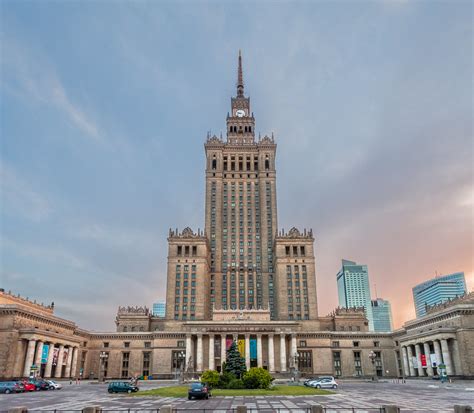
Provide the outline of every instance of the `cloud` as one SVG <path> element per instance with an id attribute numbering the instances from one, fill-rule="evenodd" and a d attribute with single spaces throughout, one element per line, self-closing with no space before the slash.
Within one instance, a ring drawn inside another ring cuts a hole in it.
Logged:
<path id="1" fill-rule="evenodd" d="M 33 222 L 38 222 L 47 220 L 53 212 L 53 208 L 50 202 L 46 199 L 44 195 L 34 190 L 29 182 L 19 176 L 15 170 L 4 162 L 0 160 L 0 195 L 3 206 L 5 212 L 15 216 L 19 215 Z"/>
<path id="2" fill-rule="evenodd" d="M 3 87 L 12 94 L 26 101 L 33 99 L 43 104 L 51 105 L 64 114 L 67 120 L 82 132 L 84 137 L 97 141 L 102 141 L 104 137 L 99 130 L 99 128 L 90 115 L 70 98 L 55 68 L 40 51 L 29 48 L 15 39 L 9 38 L 5 39 L 2 35 L 2 43 L 4 50 L 2 51 L 3 69 L 2 79 Z"/>

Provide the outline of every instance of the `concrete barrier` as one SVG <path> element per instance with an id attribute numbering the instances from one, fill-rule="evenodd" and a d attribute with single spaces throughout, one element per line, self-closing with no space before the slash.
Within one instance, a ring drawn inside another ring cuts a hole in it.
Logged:
<path id="1" fill-rule="evenodd" d="M 27 413 L 28 411 L 29 410 L 25 407 L 19 407 L 11 409 L 10 409 L 6 412 L 11 413 Z"/>
<path id="2" fill-rule="evenodd" d="M 398 406 L 394 405 L 383 405 L 382 408 L 382 412 L 385 413 L 400 413 L 400 409 Z"/>
<path id="3" fill-rule="evenodd" d="M 159 411 L 161 412 L 159 413 L 172 413 L 172 406 L 170 405 L 165 405 L 161 406 Z"/>
<path id="4" fill-rule="evenodd" d="M 239 413 L 247 413 L 247 407 L 242 405 L 238 405 L 240 406 L 237 406 L 236 412 Z"/>
<path id="5" fill-rule="evenodd" d="M 472 406 L 464 405 L 455 405 L 454 408 L 454 413 L 472 413 Z"/>
<path id="6" fill-rule="evenodd" d="M 311 408 L 311 413 L 324 413 L 324 411 L 323 406 L 319 405 L 312 405 Z"/>

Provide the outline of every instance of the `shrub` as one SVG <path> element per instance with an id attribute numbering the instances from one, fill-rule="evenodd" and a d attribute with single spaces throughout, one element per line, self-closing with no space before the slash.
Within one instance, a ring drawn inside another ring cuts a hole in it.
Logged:
<path id="1" fill-rule="evenodd" d="M 228 389 L 245 389 L 245 386 L 242 380 L 240 379 L 233 379 L 228 383 L 227 388 Z"/>
<path id="2" fill-rule="evenodd" d="M 202 383 L 206 383 L 208 385 L 212 388 L 218 386 L 219 381 L 220 377 L 218 372 L 214 370 L 208 370 L 203 372 L 200 379 Z"/>
<path id="3" fill-rule="evenodd" d="M 216 387 L 224 389 L 228 387 L 229 382 L 237 378 L 231 373 L 224 371 L 219 377 L 218 383 Z"/>
<path id="4" fill-rule="evenodd" d="M 273 379 L 267 370 L 258 367 L 256 368 L 252 368 L 243 375 L 243 382 L 246 388 L 251 389 L 268 389 Z"/>

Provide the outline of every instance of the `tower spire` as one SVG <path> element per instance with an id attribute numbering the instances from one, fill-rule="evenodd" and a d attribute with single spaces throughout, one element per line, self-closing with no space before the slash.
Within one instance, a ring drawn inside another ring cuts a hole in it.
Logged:
<path id="1" fill-rule="evenodd" d="M 238 66 L 238 70 L 237 89 L 237 96 L 239 97 L 243 97 L 244 95 L 244 86 L 243 79 L 242 64 L 242 60 L 241 51 L 239 48 Z"/>

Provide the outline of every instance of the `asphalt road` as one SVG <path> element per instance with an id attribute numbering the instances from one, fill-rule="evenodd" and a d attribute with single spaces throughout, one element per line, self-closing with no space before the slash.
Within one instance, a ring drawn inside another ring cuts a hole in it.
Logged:
<path id="1" fill-rule="evenodd" d="M 84 383 L 77 385 L 63 382 L 63 389 L 58 391 L 47 391 L 18 394 L 0 395 L 0 412 L 17 407 L 26 407 L 30 410 L 45 411 L 78 411 L 89 406 L 101 407 L 109 412 L 129 409 L 142 412 L 151 411 L 163 405 L 173 405 L 177 410 L 200 409 L 213 410 L 224 412 L 232 409 L 239 405 L 245 405 L 254 411 L 264 412 L 277 411 L 300 412 L 314 404 L 320 404 L 327 408 L 327 413 L 349 411 L 354 408 L 356 412 L 376 412 L 383 404 L 396 404 L 405 412 L 452 412 L 455 404 L 474 405 L 474 382 L 461 382 L 446 384 L 426 380 L 418 381 L 410 381 L 405 384 L 386 382 L 342 381 L 336 394 L 327 396 L 269 396 L 247 397 L 214 397 L 208 400 L 197 400 L 189 401 L 185 398 L 131 397 L 127 395 L 107 394 L 107 384 Z M 149 389 L 174 384 L 170 382 L 140 382 L 140 389 Z"/>

